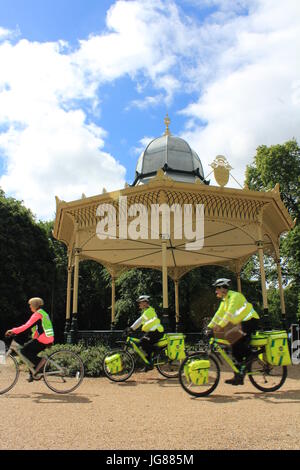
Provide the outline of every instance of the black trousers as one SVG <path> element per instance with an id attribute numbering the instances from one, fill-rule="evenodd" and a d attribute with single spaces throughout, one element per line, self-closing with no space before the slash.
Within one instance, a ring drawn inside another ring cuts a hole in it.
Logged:
<path id="1" fill-rule="evenodd" d="M 51 346 L 51 344 L 45 344 L 41 343 L 35 339 L 33 339 L 24 344 L 23 348 L 21 349 L 21 353 L 33 363 L 35 368 L 37 366 L 41 359 L 37 355 L 46 348 Z"/>
<path id="2" fill-rule="evenodd" d="M 156 330 L 152 332 L 151 331 L 146 333 L 141 339 L 141 343 L 140 343 L 142 348 L 146 353 L 149 359 L 151 352 L 152 352 L 154 348 L 153 347 L 154 344 L 159 341 L 159 339 L 163 337 L 164 333 L 165 332 L 160 332 Z"/>
<path id="3" fill-rule="evenodd" d="M 242 331 L 247 334 L 234 344 L 232 346 L 232 354 L 235 359 L 240 363 L 249 356 L 251 350 L 250 346 L 251 334 L 255 332 L 259 327 L 259 320 L 252 318 L 252 319 L 241 323 Z"/>

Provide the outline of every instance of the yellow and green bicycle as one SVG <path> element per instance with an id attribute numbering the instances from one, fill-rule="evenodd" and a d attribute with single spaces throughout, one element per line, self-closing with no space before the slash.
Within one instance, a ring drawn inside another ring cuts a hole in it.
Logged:
<path id="1" fill-rule="evenodd" d="M 181 364 L 179 371 L 179 381 L 184 390 L 189 394 L 196 397 L 203 397 L 212 393 L 218 385 L 220 378 L 222 358 L 234 372 L 249 377 L 250 382 L 259 390 L 265 392 L 272 392 L 278 390 L 284 383 L 287 377 L 287 366 L 291 364 L 291 359 L 289 353 L 287 331 L 270 331 L 268 332 L 258 332 L 252 335 L 250 345 L 252 350 L 251 355 L 248 360 L 238 367 L 230 356 L 230 354 L 227 349 L 231 344 L 223 339 L 211 338 L 208 344 L 204 345 L 199 351 L 189 354 Z"/>
<path id="2" fill-rule="evenodd" d="M 140 339 L 131 336 L 127 336 L 125 329 L 126 341 L 119 341 L 120 347 L 110 350 L 105 356 L 103 362 L 103 370 L 106 377 L 115 382 L 123 382 L 130 378 L 136 368 L 138 358 L 140 358 L 145 367 L 155 367 L 161 375 L 167 378 L 174 378 L 178 377 L 180 364 L 185 356 L 184 347 L 184 335 L 180 334 L 165 334 L 154 346 L 154 350 L 152 354 L 152 363 L 151 365 L 140 346 Z"/>

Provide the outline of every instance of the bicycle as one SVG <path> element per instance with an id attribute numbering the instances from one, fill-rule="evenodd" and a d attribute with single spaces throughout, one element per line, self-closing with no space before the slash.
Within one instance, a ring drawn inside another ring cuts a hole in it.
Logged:
<path id="1" fill-rule="evenodd" d="M 235 373 L 243 374 L 248 376 L 250 381 L 254 387 L 263 392 L 272 392 L 277 390 L 285 383 L 287 376 L 287 365 L 272 365 L 267 358 L 267 349 L 268 340 L 266 336 L 258 332 L 251 337 L 250 345 L 252 349 L 250 357 L 239 367 L 237 365 L 226 351 L 230 344 L 226 339 L 211 338 L 202 349 L 187 356 L 182 363 L 179 370 L 179 381 L 184 390 L 189 394 L 196 397 L 201 397 L 209 395 L 215 390 L 219 383 L 221 370 L 220 365 L 223 359 Z"/>
<path id="2" fill-rule="evenodd" d="M 154 349 L 152 353 L 152 365 L 148 360 L 139 345 L 141 340 L 131 336 L 128 337 L 125 330 L 126 340 L 117 342 L 122 344 L 122 346 L 111 350 L 104 356 L 103 365 L 103 371 L 107 378 L 115 382 L 123 382 L 130 378 L 136 368 L 138 356 L 140 358 L 146 367 L 155 367 L 161 375 L 167 378 L 177 378 L 179 374 L 179 369 L 181 361 L 180 359 L 171 359 L 168 355 L 168 334 L 165 334 L 158 342 L 154 344 Z M 109 361 L 109 358 L 116 359 L 114 367 Z"/>
<path id="3" fill-rule="evenodd" d="M 32 362 L 21 353 L 22 346 L 13 339 L 12 340 L 6 352 L 0 356 L 0 394 L 4 394 L 13 388 L 16 384 L 18 380 L 20 372 L 20 367 L 19 362 L 26 365 L 33 376 L 33 380 L 37 381 L 43 379 L 47 387 L 56 393 L 63 394 L 69 393 L 77 389 L 82 382 L 84 377 L 84 366 L 82 360 L 78 355 L 71 351 L 62 349 L 54 352 L 48 356 L 45 356 L 46 361 L 41 372 L 34 375 L 35 371 Z"/>

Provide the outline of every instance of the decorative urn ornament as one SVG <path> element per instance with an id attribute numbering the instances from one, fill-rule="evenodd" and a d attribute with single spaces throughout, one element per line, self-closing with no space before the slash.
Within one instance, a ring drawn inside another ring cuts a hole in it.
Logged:
<path id="1" fill-rule="evenodd" d="M 229 179 L 230 171 L 232 168 L 228 162 L 225 156 L 219 155 L 215 157 L 215 159 L 210 166 L 212 167 L 214 171 L 214 175 L 215 179 L 219 186 L 223 187 L 227 184 Z"/>

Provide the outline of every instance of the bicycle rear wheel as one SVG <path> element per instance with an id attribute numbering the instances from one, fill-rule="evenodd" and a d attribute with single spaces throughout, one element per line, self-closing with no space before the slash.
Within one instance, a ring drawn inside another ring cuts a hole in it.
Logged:
<path id="1" fill-rule="evenodd" d="M 191 395 L 197 397 L 201 397 L 206 396 L 213 392 L 217 386 L 219 382 L 220 376 L 220 368 L 218 363 L 214 357 L 210 354 L 203 352 L 195 352 L 190 354 L 185 358 L 180 367 L 179 372 L 179 380 L 181 385 L 186 392 Z M 194 362 L 192 361 L 204 360 L 209 362 L 210 365 L 205 380 L 197 382 L 192 381 L 187 372 L 189 367 Z"/>
<path id="2" fill-rule="evenodd" d="M 103 362 L 103 370 L 106 377 L 112 381 L 117 382 L 124 382 L 133 374 L 135 366 L 135 362 L 133 357 L 128 351 L 121 349 L 115 349 L 108 352 L 105 356 Z M 106 365 L 105 359 L 115 354 L 120 354 L 120 359 L 122 366 L 120 371 L 116 372 L 111 370 L 107 364 Z"/>
<path id="3" fill-rule="evenodd" d="M 265 392 L 272 392 L 277 390 L 283 385 L 286 380 L 287 376 L 287 366 L 272 366 L 265 362 L 260 360 L 259 358 L 255 358 L 250 365 L 248 374 L 250 382 L 258 389 Z"/>
<path id="4" fill-rule="evenodd" d="M 181 363 L 181 361 L 177 360 L 170 360 L 166 354 L 165 350 L 161 350 L 158 354 L 155 361 L 155 365 L 157 369 L 160 374 L 167 378 L 177 378 L 179 375 L 179 370 Z"/>
<path id="5" fill-rule="evenodd" d="M 62 350 L 53 353 L 49 356 L 43 370 L 43 375 L 46 385 L 54 392 L 62 394 L 69 393 L 77 389 L 83 380 L 84 376 L 84 366 L 80 357 L 73 352 L 66 350 Z"/>
<path id="6" fill-rule="evenodd" d="M 11 356 L 12 355 L 3 356 L 2 362 L 0 364 L 0 394 L 4 394 L 13 388 L 17 381 L 19 376 L 19 367 L 15 357 Z"/>

